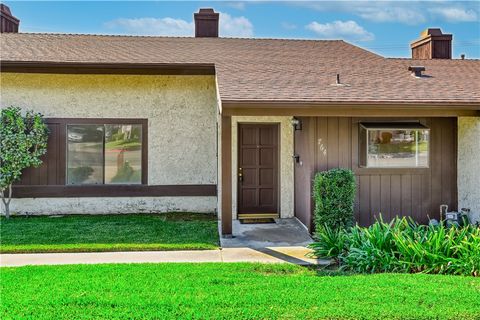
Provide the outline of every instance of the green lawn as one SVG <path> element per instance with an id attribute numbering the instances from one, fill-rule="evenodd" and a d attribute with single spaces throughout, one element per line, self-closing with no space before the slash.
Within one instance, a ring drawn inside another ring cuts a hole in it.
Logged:
<path id="1" fill-rule="evenodd" d="M 71 252 L 141 250 L 171 250 L 194 249 L 217 249 L 219 244 L 216 218 L 213 214 L 181 213 L 168 213 L 170 214 L 146 215 L 141 214 L 133 215 L 78 215 L 59 217 L 13 217 L 9 219 L 1 218 L 0 223 L 0 252 L 4 253 L 47 252 Z"/>
<path id="2" fill-rule="evenodd" d="M 42 266 L 0 268 L 2 297 L 1 306 L 2 319 L 189 319 L 360 319 L 480 319 L 480 279 L 471 277 L 413 274 L 391 274 L 327 276 L 314 270 L 292 265 L 245 264 L 141 264 Z"/>

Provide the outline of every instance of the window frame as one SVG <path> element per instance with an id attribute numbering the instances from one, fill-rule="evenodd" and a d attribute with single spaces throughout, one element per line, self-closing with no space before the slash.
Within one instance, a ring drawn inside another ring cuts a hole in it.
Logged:
<path id="1" fill-rule="evenodd" d="M 431 130 L 429 127 L 418 121 L 390 122 L 384 121 L 380 122 L 358 121 L 358 168 L 366 170 L 399 170 L 416 171 L 429 170 L 431 166 Z M 428 138 L 428 148 L 427 152 L 428 158 L 426 166 L 368 166 L 368 133 L 373 130 L 418 130 L 416 131 L 424 130 L 428 130 L 429 133 Z"/>
<path id="2" fill-rule="evenodd" d="M 63 158 L 64 187 L 76 187 L 87 188 L 95 186 L 105 187 L 118 186 L 143 186 L 148 185 L 148 119 L 134 118 L 49 118 L 48 121 L 62 124 L 62 136 L 60 142 L 62 145 L 64 160 Z M 72 125 L 109 125 L 107 124 L 130 125 L 142 125 L 142 135 L 141 166 L 142 170 L 141 175 L 141 180 L 140 184 L 122 184 L 118 183 L 114 184 L 68 184 L 67 170 L 68 158 L 68 149 L 67 126 Z"/>

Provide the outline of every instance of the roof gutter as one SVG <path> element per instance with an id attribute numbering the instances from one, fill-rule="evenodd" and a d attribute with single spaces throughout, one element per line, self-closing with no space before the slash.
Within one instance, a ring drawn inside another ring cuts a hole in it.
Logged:
<path id="1" fill-rule="evenodd" d="M 119 74 L 142 75 L 215 75 L 215 69 L 214 64 L 177 64 L 141 63 L 120 63 L 64 62 L 38 61 L 8 61 L 2 60 L 0 63 L 0 72 L 23 73 L 36 73 L 59 74 Z"/>
<path id="2" fill-rule="evenodd" d="M 226 100 L 222 99 L 222 105 L 226 108 L 235 108 L 239 109 L 244 108 L 293 108 L 311 108 L 328 107 L 363 108 L 373 106 L 377 108 L 384 107 L 390 109 L 394 107 L 397 108 L 437 108 L 442 107 L 449 108 L 454 107 L 469 110 L 480 110 L 480 101 L 468 101 L 464 102 L 440 100 L 420 100 L 414 101 L 388 100 L 366 101 L 339 101 L 332 100 L 316 101 L 294 100 Z"/>

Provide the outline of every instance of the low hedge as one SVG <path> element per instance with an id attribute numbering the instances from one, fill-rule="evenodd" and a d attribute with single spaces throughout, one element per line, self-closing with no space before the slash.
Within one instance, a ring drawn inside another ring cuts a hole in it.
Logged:
<path id="1" fill-rule="evenodd" d="M 310 245 L 317 257 L 334 259 L 339 265 L 342 270 L 365 273 L 387 272 L 449 274 L 480 276 L 480 228 L 470 225 L 463 227 L 428 226 L 416 224 L 413 220 L 405 218 L 396 219 L 389 223 L 379 220 L 369 227 L 354 226 L 348 229 L 334 229 L 327 225 L 316 230 L 316 242 Z"/>
<path id="2" fill-rule="evenodd" d="M 316 173 L 314 180 L 313 195 L 315 204 L 314 217 L 315 227 L 318 228 L 326 225 L 334 229 L 349 227 L 353 225 L 354 221 L 354 204 L 356 193 L 356 185 L 354 173 L 348 169 L 337 168 L 322 172 Z"/>

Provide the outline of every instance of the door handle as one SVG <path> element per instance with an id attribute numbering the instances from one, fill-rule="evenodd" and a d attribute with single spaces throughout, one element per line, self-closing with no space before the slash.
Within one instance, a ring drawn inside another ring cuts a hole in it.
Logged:
<path id="1" fill-rule="evenodd" d="M 241 167 L 239 168 L 238 177 L 240 182 L 243 182 L 243 171 Z"/>

